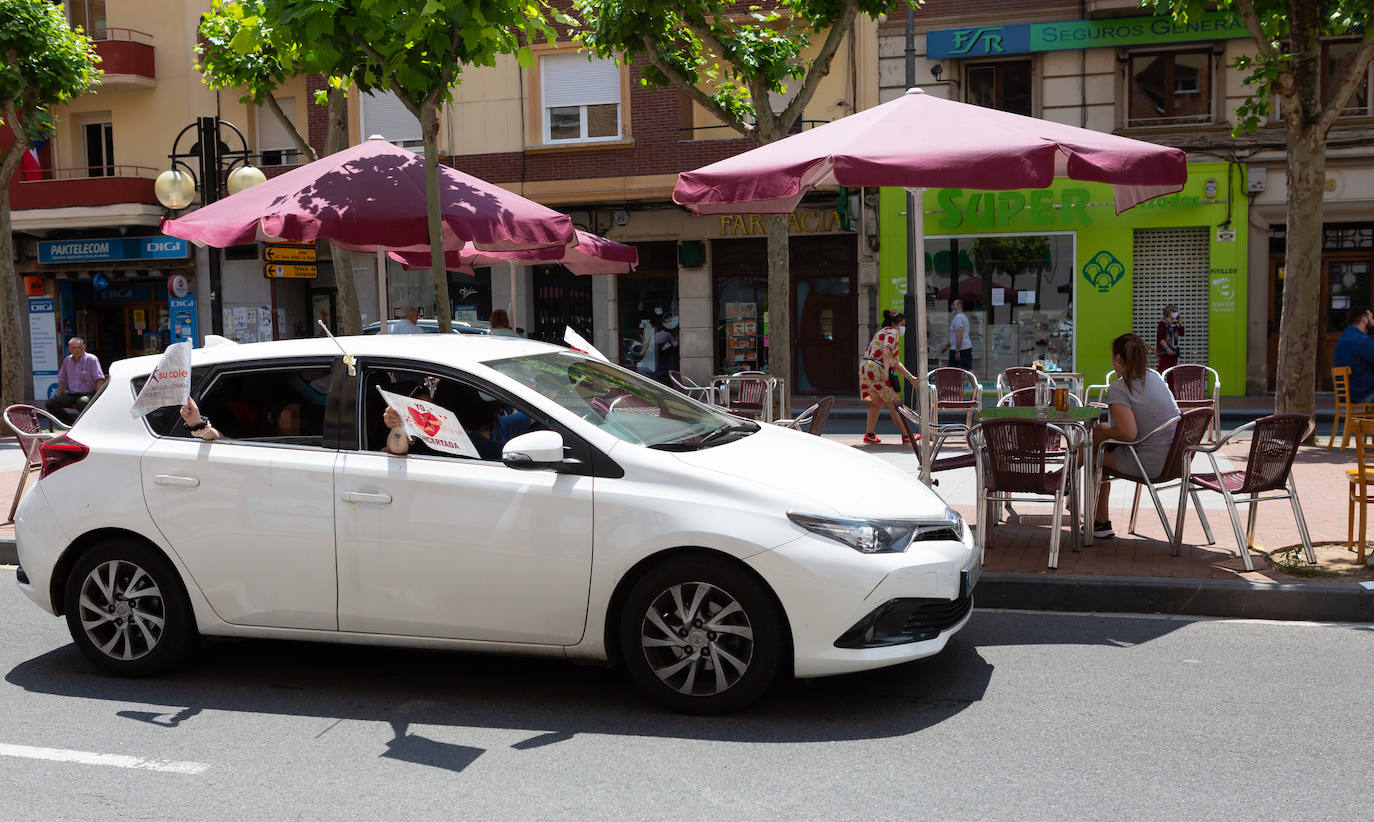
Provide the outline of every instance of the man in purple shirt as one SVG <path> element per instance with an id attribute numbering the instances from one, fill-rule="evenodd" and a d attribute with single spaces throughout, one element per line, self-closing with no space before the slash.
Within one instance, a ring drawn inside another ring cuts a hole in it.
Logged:
<path id="1" fill-rule="evenodd" d="M 87 353 L 84 341 L 81 337 L 72 337 L 68 344 L 69 355 L 63 360 L 58 373 L 58 394 L 46 401 L 46 409 L 59 419 L 64 419 L 68 410 L 75 409 L 75 416 L 79 416 L 92 396 L 104 382 L 106 378 L 96 357 Z"/>

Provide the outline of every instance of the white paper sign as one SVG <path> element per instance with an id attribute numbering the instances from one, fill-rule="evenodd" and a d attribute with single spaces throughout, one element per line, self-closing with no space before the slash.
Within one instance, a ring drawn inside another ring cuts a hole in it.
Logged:
<path id="1" fill-rule="evenodd" d="M 564 341 L 573 349 L 606 362 L 609 362 L 608 358 L 600 352 L 580 335 L 570 327 L 565 327 Z"/>
<path id="2" fill-rule="evenodd" d="M 993 288 L 991 291 L 991 305 L 996 306 L 1003 306 L 1005 303 L 1005 289 L 1001 288 Z"/>
<path id="3" fill-rule="evenodd" d="M 1018 302 L 1023 305 L 1033 304 L 1035 301 L 1035 296 L 1036 292 L 1033 290 L 1018 290 Z"/>
<path id="4" fill-rule="evenodd" d="M 435 450 L 481 459 L 480 455 L 454 414 L 441 406 L 421 399 L 405 397 L 379 388 L 377 388 L 390 408 L 398 414 L 408 435 L 417 438 Z"/>
<path id="5" fill-rule="evenodd" d="M 139 417 L 161 407 L 184 404 L 189 396 L 191 361 L 191 342 L 185 341 L 172 344 L 164 352 L 136 399 L 131 409 L 131 416 Z"/>

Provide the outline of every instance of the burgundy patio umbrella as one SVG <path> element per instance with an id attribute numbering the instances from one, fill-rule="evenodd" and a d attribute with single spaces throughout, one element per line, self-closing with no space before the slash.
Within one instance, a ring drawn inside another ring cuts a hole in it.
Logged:
<path id="1" fill-rule="evenodd" d="M 895 100 L 681 175 L 674 191 L 674 201 L 697 213 L 790 213 L 808 191 L 817 186 L 899 186 L 909 189 L 910 271 L 914 272 L 916 294 L 925 294 L 923 226 L 918 210 L 923 190 L 930 187 L 999 190 L 1048 187 L 1055 177 L 1113 184 L 1118 214 L 1151 198 L 1182 190 L 1187 176 L 1185 153 L 1177 149 L 940 98 L 913 89 Z M 918 385 L 926 382 L 927 343 L 924 300 L 917 300 Z M 922 480 L 929 481 L 929 412 L 927 391 L 919 393 L 923 459 Z"/>
<path id="2" fill-rule="evenodd" d="M 609 240 L 585 231 L 576 230 L 576 245 L 561 246 L 519 251 L 481 251 L 471 244 L 445 254 L 446 269 L 472 274 L 475 267 L 502 264 L 535 263 L 560 263 L 577 275 L 591 275 L 629 273 L 638 263 L 637 249 L 633 246 Z M 431 257 L 427 249 L 423 251 L 391 251 L 388 256 L 409 268 L 426 269 L 431 267 Z"/>

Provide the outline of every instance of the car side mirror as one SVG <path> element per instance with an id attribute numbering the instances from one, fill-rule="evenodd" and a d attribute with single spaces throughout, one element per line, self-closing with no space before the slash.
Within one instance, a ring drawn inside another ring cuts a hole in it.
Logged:
<path id="1" fill-rule="evenodd" d="M 543 430 L 523 434 L 508 441 L 503 449 L 502 460 L 508 467 L 519 469 L 539 469 L 558 465 L 564 462 L 564 442 L 562 437 L 557 431 Z"/>

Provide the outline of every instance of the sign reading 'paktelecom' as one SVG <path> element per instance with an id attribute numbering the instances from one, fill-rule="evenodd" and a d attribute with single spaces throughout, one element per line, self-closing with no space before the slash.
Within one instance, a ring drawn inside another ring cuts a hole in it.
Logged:
<path id="1" fill-rule="evenodd" d="M 152 237 L 128 237 L 76 239 L 38 242 L 38 261 L 45 264 L 83 262 L 96 262 L 149 259 L 185 259 L 188 253 L 188 245 L 184 239 L 162 236 Z"/>
<path id="2" fill-rule="evenodd" d="M 1191 16 L 1186 24 L 1161 16 L 1092 20 L 1079 20 L 998 26 L 985 26 L 931 31 L 927 33 L 928 59 L 990 56 L 1060 50 L 1189 42 L 1201 40 L 1245 38 L 1251 36 L 1243 24 L 1218 11 Z"/>

